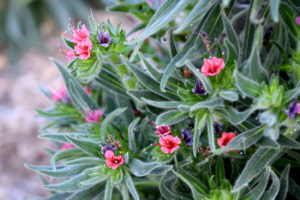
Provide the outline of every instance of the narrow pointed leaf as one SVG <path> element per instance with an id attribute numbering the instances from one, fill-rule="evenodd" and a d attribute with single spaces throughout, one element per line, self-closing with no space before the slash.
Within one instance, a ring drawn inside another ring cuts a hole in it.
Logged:
<path id="1" fill-rule="evenodd" d="M 175 124 L 182 121 L 190 116 L 188 112 L 184 112 L 186 113 L 176 110 L 172 110 L 174 111 L 168 111 L 160 114 L 156 119 L 156 124 L 160 126 L 163 125 L 170 125 Z"/>
<path id="2" fill-rule="evenodd" d="M 137 191 L 134 185 L 134 183 L 131 177 L 127 171 L 125 169 L 125 175 L 124 173 L 125 179 L 125 181 L 129 191 L 132 196 L 134 200 L 139 200 L 139 196 Z"/>

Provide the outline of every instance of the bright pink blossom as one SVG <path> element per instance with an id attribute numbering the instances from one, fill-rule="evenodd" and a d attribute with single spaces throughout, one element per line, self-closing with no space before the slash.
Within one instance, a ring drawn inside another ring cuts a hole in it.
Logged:
<path id="1" fill-rule="evenodd" d="M 214 76 L 218 74 L 225 66 L 223 59 L 224 58 L 220 58 L 214 57 L 211 59 L 204 59 L 204 64 L 201 69 L 201 73 L 205 76 Z"/>
<path id="2" fill-rule="evenodd" d="M 297 104 L 298 107 L 297 114 L 300 114 L 300 103 Z"/>
<path id="3" fill-rule="evenodd" d="M 224 147 L 227 146 L 228 143 L 235 137 L 235 133 L 231 132 L 228 133 L 224 132 L 222 133 L 222 137 L 217 139 L 217 142 L 220 147 Z"/>
<path id="4" fill-rule="evenodd" d="M 176 136 L 177 137 L 173 137 L 172 135 L 169 135 L 162 137 L 159 139 L 159 143 L 161 144 L 153 144 L 156 146 L 161 146 L 162 153 L 163 152 L 167 154 L 173 153 L 175 151 L 179 148 L 179 144 L 181 143 L 181 139 L 180 138 Z"/>
<path id="5" fill-rule="evenodd" d="M 90 39 L 88 38 L 84 40 L 79 44 L 75 45 L 75 50 L 80 59 L 86 60 L 87 59 L 90 57 L 90 51 L 92 48 L 92 43 Z"/>
<path id="6" fill-rule="evenodd" d="M 76 44 L 80 44 L 85 40 L 89 38 L 89 32 L 84 24 L 82 24 L 80 29 L 76 29 L 71 20 L 70 19 L 70 23 L 73 29 L 73 35 L 71 36 L 66 34 L 62 34 L 65 36 L 73 40 L 71 41 Z"/>
<path id="7" fill-rule="evenodd" d="M 156 128 L 156 129 L 155 133 L 160 136 L 162 136 L 171 135 L 171 131 L 170 126 L 158 126 L 153 123 L 150 119 L 149 117 L 148 119 L 149 121 L 154 128 Z"/>
<path id="8" fill-rule="evenodd" d="M 93 122 L 98 123 L 100 118 L 104 116 L 103 115 L 102 111 L 98 109 L 99 110 L 96 110 L 92 112 L 93 111 L 88 111 L 88 113 L 89 114 L 85 115 L 85 118 L 86 122 L 90 123 Z"/>
<path id="9" fill-rule="evenodd" d="M 71 100 L 68 94 L 66 87 L 62 86 L 64 87 L 62 87 L 57 91 L 56 91 L 52 89 L 50 91 L 52 95 L 52 97 L 51 95 L 53 101 L 56 102 L 61 101 L 66 103 L 70 103 L 71 101 Z"/>
<path id="10" fill-rule="evenodd" d="M 74 145 L 69 143 L 64 143 L 62 147 L 61 146 L 61 150 L 64 150 L 69 149 L 74 147 Z"/>
<path id="11" fill-rule="evenodd" d="M 124 163 L 124 160 L 122 155 L 118 156 L 115 156 L 113 151 L 109 150 L 105 152 L 106 163 L 109 168 L 115 169 L 117 168 Z"/>
<path id="12" fill-rule="evenodd" d="M 300 16 L 299 16 L 295 18 L 295 22 L 299 27 L 300 25 Z"/>

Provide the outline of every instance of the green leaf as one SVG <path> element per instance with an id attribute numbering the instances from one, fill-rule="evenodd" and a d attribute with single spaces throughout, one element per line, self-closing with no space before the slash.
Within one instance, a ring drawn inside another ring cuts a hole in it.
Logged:
<path id="1" fill-rule="evenodd" d="M 239 95 L 237 94 L 238 93 L 232 90 L 222 90 L 219 92 L 219 96 L 225 100 L 231 101 L 232 102 L 237 101 L 239 99 Z"/>
<path id="2" fill-rule="evenodd" d="M 123 108 L 119 108 L 115 110 L 108 115 L 106 116 L 101 125 L 101 136 L 103 141 L 105 141 L 106 138 L 109 125 L 113 120 L 113 119 L 117 117 L 127 109 L 127 107 Z"/>
<path id="3" fill-rule="evenodd" d="M 239 58 L 240 47 L 237 35 L 234 29 L 226 15 L 224 10 L 222 8 L 222 18 L 226 34 L 228 38 L 228 39 L 232 45 L 233 45 L 236 52 L 237 57 Z"/>
<path id="4" fill-rule="evenodd" d="M 266 126 L 264 126 L 262 125 L 246 131 L 242 133 L 237 135 L 234 139 L 229 142 L 229 143 L 226 147 L 220 148 L 214 151 L 213 152 L 213 153 L 218 154 L 225 152 L 229 150 L 244 150 L 254 144 L 263 136 L 262 132 Z"/>
<path id="5" fill-rule="evenodd" d="M 273 171 L 272 169 L 271 171 L 272 183 L 268 190 L 265 192 L 261 198 L 261 200 L 275 200 L 276 197 L 279 191 L 280 187 L 280 182 L 277 176 Z"/>
<path id="6" fill-rule="evenodd" d="M 219 187 L 222 185 L 225 179 L 225 171 L 224 167 L 223 160 L 222 156 L 220 156 L 217 158 L 216 167 L 216 182 Z"/>
<path id="7" fill-rule="evenodd" d="M 105 186 L 103 183 L 101 183 L 87 189 L 81 190 L 78 191 L 74 193 L 71 197 L 67 198 L 67 200 L 79 200 L 88 199 L 92 199 L 99 196 L 99 194 L 102 194 Z M 57 199 L 53 199 L 56 200 L 60 200 L 59 198 Z"/>
<path id="8" fill-rule="evenodd" d="M 156 123 L 158 126 L 165 125 L 170 125 L 175 124 L 182 121 L 190 116 L 188 112 L 183 112 L 176 110 L 171 110 L 173 111 L 168 111 L 160 114 L 156 119 Z"/>
<path id="9" fill-rule="evenodd" d="M 59 200 L 70 199 L 67 197 L 69 197 L 73 194 L 70 192 L 67 192 L 63 193 L 56 193 L 54 194 L 50 197 L 43 199 L 44 200 L 56 200 L 61 199 Z"/>
<path id="10" fill-rule="evenodd" d="M 60 72 L 64 80 L 64 82 L 68 90 L 68 91 L 73 103 L 74 103 L 79 112 L 84 111 L 88 108 L 91 110 L 93 110 L 97 108 L 98 107 L 97 105 L 89 96 L 81 86 L 77 80 L 68 72 L 67 72 L 63 66 L 54 59 L 52 58 L 49 59 L 56 65 Z M 81 104 L 84 103 L 84 105 Z"/>
<path id="11" fill-rule="evenodd" d="M 136 150 L 136 148 L 135 135 L 134 130 L 138 123 L 140 119 L 141 118 L 137 118 L 133 121 L 132 121 L 128 127 L 128 147 L 131 151 L 133 154 Z"/>
<path id="12" fill-rule="evenodd" d="M 179 100 L 178 96 L 174 93 L 168 90 L 167 91 L 166 93 L 162 92 L 161 91 L 158 83 L 150 77 L 137 67 L 129 62 L 129 61 L 125 59 L 125 63 L 131 70 L 135 75 L 138 80 L 146 87 L 153 92 L 157 93 L 157 94 L 170 100 Z"/>
<path id="13" fill-rule="evenodd" d="M 180 24 L 179 26 L 175 31 L 176 34 L 178 34 L 188 29 L 190 25 L 202 18 L 207 12 L 213 3 L 215 3 L 215 1 L 205 0 L 200 0 L 202 1 L 198 1 L 198 2 L 188 14 Z"/>
<path id="14" fill-rule="evenodd" d="M 184 61 L 185 63 L 186 58 L 195 50 L 194 48 L 196 44 L 200 43 L 201 40 L 201 44 L 202 48 L 197 52 L 200 54 L 204 53 L 206 50 L 204 45 L 203 44 L 202 39 L 199 35 L 200 30 L 205 30 L 207 33 L 209 38 L 218 38 L 221 33 L 222 33 L 223 29 L 222 22 L 220 16 L 220 6 L 217 2 L 214 7 L 210 10 L 198 25 L 194 32 L 193 32 L 188 40 L 177 54 L 176 56 L 172 58 L 172 59 L 166 67 L 160 84 L 160 89 L 165 92 L 165 88 L 168 79 L 176 68 L 177 67 L 179 67 L 178 63 L 182 61 Z M 198 43 L 198 41 L 199 36 L 200 37 L 199 41 Z"/>
<path id="15" fill-rule="evenodd" d="M 189 187 L 192 192 L 193 199 L 197 200 L 201 200 L 204 196 L 205 195 L 200 194 L 193 184 L 192 184 L 188 178 L 179 173 L 174 170 L 172 170 L 175 175 L 179 178 L 185 183 L 186 183 L 188 187 Z"/>
<path id="16" fill-rule="evenodd" d="M 224 108 L 224 105 L 222 99 L 218 97 L 214 97 L 205 101 L 201 101 L 197 103 L 190 107 L 190 112 L 194 112 L 193 111 L 205 108 L 209 109 L 213 109 L 220 108 L 220 109 Z"/>
<path id="17" fill-rule="evenodd" d="M 216 149 L 215 144 L 214 130 L 212 116 L 210 115 L 209 114 L 207 122 L 207 126 L 208 142 L 209 146 L 212 152 L 213 151 Z"/>
<path id="18" fill-rule="evenodd" d="M 272 20 L 277 23 L 279 22 L 279 10 L 280 0 L 271 0 L 269 1 L 270 7 L 270 12 Z"/>
<path id="19" fill-rule="evenodd" d="M 68 135 L 64 136 L 73 144 L 80 149 L 85 152 L 89 155 L 96 157 L 100 157 L 98 156 L 101 155 L 99 144 L 96 143 L 91 140 L 86 139 L 82 138 L 76 138 Z"/>
<path id="20" fill-rule="evenodd" d="M 181 11 L 192 1 L 190 0 L 174 0 L 172 1 L 168 1 L 162 6 L 159 9 L 153 16 L 144 31 L 139 37 L 134 40 L 134 42 L 137 42 L 143 40 L 151 35 L 155 33 L 164 27 L 168 25 L 168 23 L 172 21 L 178 14 Z"/>
<path id="21" fill-rule="evenodd" d="M 155 101 L 166 100 L 167 100 L 167 99 L 153 92 L 146 90 L 128 90 L 128 94 L 138 101 L 142 102 L 144 102 L 140 99 L 144 97 L 146 99 L 151 99 Z"/>
<path id="22" fill-rule="evenodd" d="M 53 177 L 68 177 L 76 175 L 80 173 L 87 168 L 94 166 L 93 164 L 91 165 L 92 164 L 81 163 L 83 164 L 78 164 L 61 167 L 56 167 L 56 168 L 54 171 L 52 167 L 48 167 L 34 166 L 26 165 L 27 168 L 37 171 L 38 173 Z"/>
<path id="23" fill-rule="evenodd" d="M 293 139 L 288 137 L 281 134 L 280 135 L 277 141 L 281 147 L 291 149 L 295 149 L 299 150 L 300 148 L 300 143 Z"/>
<path id="24" fill-rule="evenodd" d="M 288 181 L 289 183 L 289 177 L 290 165 L 287 165 L 282 173 L 280 177 L 280 188 L 278 194 L 276 198 L 276 200 L 285 200 L 288 192 L 289 185 Z"/>
<path id="25" fill-rule="evenodd" d="M 195 188 L 199 193 L 204 195 L 208 193 L 209 191 L 205 184 L 203 183 L 197 178 L 193 175 L 185 171 L 177 160 L 176 158 L 175 160 L 176 167 L 178 171 L 178 173 L 179 173 L 184 177 L 189 180 L 189 181 Z"/>
<path id="26" fill-rule="evenodd" d="M 137 191 L 134 185 L 134 183 L 131 177 L 127 171 L 125 169 L 125 181 L 129 191 L 131 194 L 134 200 L 139 200 L 139 196 Z"/>
<path id="27" fill-rule="evenodd" d="M 236 84 L 237 87 L 242 94 L 250 97 L 255 98 L 259 97 L 262 91 L 262 87 L 256 82 L 248 78 L 240 73 L 236 70 L 234 72 L 234 76 Z"/>
<path id="28" fill-rule="evenodd" d="M 172 28 L 169 32 L 169 39 L 170 39 L 169 43 L 170 49 L 170 53 L 171 57 L 172 57 L 176 56 L 177 52 L 177 47 L 175 42 L 173 33 Z"/>
<path id="29" fill-rule="evenodd" d="M 172 187 L 176 182 L 176 177 L 172 174 L 174 173 L 170 172 L 162 176 L 162 178 L 160 180 L 159 189 L 161 194 L 165 199 L 180 200 L 187 200 L 187 198 L 184 198 L 181 193 L 180 195 L 177 191 L 174 191 Z"/>
<path id="30" fill-rule="evenodd" d="M 260 198 L 263 194 L 267 186 L 270 174 L 270 169 L 269 167 L 265 169 L 263 175 L 256 186 L 252 189 L 246 194 L 243 196 L 242 196 L 241 200 L 255 200 L 260 199 Z"/>
<path id="31" fill-rule="evenodd" d="M 80 158 L 68 161 L 64 164 L 69 165 L 79 164 L 83 163 L 88 164 L 100 165 L 105 163 L 105 160 L 100 158 L 94 157 L 82 157 Z"/>
<path id="32" fill-rule="evenodd" d="M 241 112 L 237 110 L 233 107 L 229 106 L 226 105 L 224 109 L 218 110 L 227 120 L 233 124 L 239 124 L 246 120 L 255 110 L 255 108 L 254 107 L 250 107 L 248 110 L 242 111 Z"/>
<path id="33" fill-rule="evenodd" d="M 139 56 L 141 60 L 142 60 L 146 67 L 148 71 L 152 77 L 153 78 L 158 81 L 160 80 L 162 76 L 161 72 L 158 71 L 153 65 L 149 63 L 142 53 L 138 53 Z"/>
<path id="34" fill-rule="evenodd" d="M 272 148 L 279 149 L 280 147 L 278 143 L 269 137 L 265 136 L 262 137 L 262 138 L 258 140 L 256 144 L 259 146 L 261 146 L 267 148 Z"/>
<path id="35" fill-rule="evenodd" d="M 264 81 L 267 83 L 268 79 L 269 79 L 268 74 L 264 67 L 262 65 L 260 59 L 260 49 L 262 44 L 263 28 L 261 25 L 259 25 L 256 30 L 254 41 L 254 45 L 252 48 L 252 50 L 250 56 L 246 62 L 246 65 L 242 68 L 244 68 L 244 70 L 250 69 L 251 75 L 254 81 L 260 83 Z"/>
<path id="36" fill-rule="evenodd" d="M 71 149 L 62 150 L 55 153 L 51 158 L 51 167 L 52 165 L 53 169 L 56 169 L 55 163 L 61 160 L 68 158 L 72 158 L 72 156 L 82 156 L 86 154 L 81 150 L 77 148 L 69 148 Z"/>
<path id="37" fill-rule="evenodd" d="M 44 185 L 44 187 L 50 190 L 57 191 L 66 192 L 71 191 L 75 191 L 80 189 L 84 189 L 88 187 L 86 186 L 82 186 L 80 183 L 83 181 L 88 179 L 89 177 L 89 175 L 85 174 L 80 174 L 71 178 L 66 181 L 57 184 L 49 185 Z"/>
<path id="38" fill-rule="evenodd" d="M 253 178 L 260 174 L 263 169 L 270 164 L 270 163 L 279 153 L 279 151 L 275 149 L 259 147 L 257 150 L 248 161 L 242 172 L 236 181 L 234 186 L 232 190 L 234 192 L 238 191 L 245 187 Z"/>
<path id="39" fill-rule="evenodd" d="M 159 168 L 161 169 L 162 166 L 168 166 L 168 168 L 162 168 L 165 170 L 170 170 L 170 168 L 171 166 L 166 165 L 162 165 L 158 162 L 144 162 L 140 160 L 136 159 L 132 159 L 132 161 L 130 163 L 129 167 L 131 171 L 135 176 L 140 177 L 148 175 L 154 171 L 155 170 Z"/>
<path id="40" fill-rule="evenodd" d="M 279 10 L 281 18 L 284 23 L 291 34 L 296 38 L 300 37 L 299 36 L 299 33 L 298 33 L 296 25 L 292 16 L 291 13 L 293 13 L 293 12 L 289 6 L 281 2 Z"/>
<path id="41" fill-rule="evenodd" d="M 154 101 L 144 98 L 142 98 L 143 102 L 150 105 L 155 107 L 167 109 L 176 108 L 181 105 L 186 106 L 190 106 L 194 104 L 194 102 L 188 102 L 172 101 Z"/>
<path id="42" fill-rule="evenodd" d="M 283 103 L 281 104 L 285 104 L 291 101 L 296 98 L 300 95 L 300 87 L 296 87 L 296 88 L 286 91 L 283 96 L 283 101 L 282 99 Z"/>
<path id="43" fill-rule="evenodd" d="M 105 189 L 104 198 L 104 200 L 111 200 L 112 198 L 113 185 L 112 184 L 110 180 L 108 181 L 107 181 Z"/>
<path id="44" fill-rule="evenodd" d="M 205 127 L 207 118 L 209 113 L 205 112 L 204 113 L 200 115 L 196 115 L 195 120 L 195 124 L 193 138 L 193 154 L 195 158 L 197 155 L 197 149 L 199 145 L 199 140 L 204 127 Z"/>

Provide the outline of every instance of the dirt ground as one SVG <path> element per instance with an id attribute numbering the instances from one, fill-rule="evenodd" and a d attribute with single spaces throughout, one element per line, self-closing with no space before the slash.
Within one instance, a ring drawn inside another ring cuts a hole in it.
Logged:
<path id="1" fill-rule="evenodd" d="M 22 200 L 33 199 L 46 196 L 50 194 L 42 188 L 42 182 L 37 174 L 25 168 L 24 163 L 35 165 L 48 165 L 50 157 L 44 150 L 44 147 L 51 147 L 51 143 L 46 140 L 36 138 L 40 133 L 39 129 L 48 122 L 47 121 L 37 117 L 33 108 L 38 108 L 42 109 L 50 107 L 53 103 L 39 91 L 39 84 L 58 88 L 62 84 L 62 80 L 57 70 L 47 57 L 54 57 L 63 63 L 66 63 L 64 56 L 58 52 L 58 47 L 62 42 L 58 33 L 53 24 L 46 22 L 42 27 L 42 32 L 43 38 L 47 38 L 45 43 L 49 52 L 43 52 L 38 49 L 33 49 L 23 55 L 18 63 L 19 67 L 17 72 L 12 72 L 7 56 L 4 52 L 0 52 L 0 150 L 0 200 Z M 114 26 L 122 20 L 122 27 L 129 32 L 137 22 L 134 19 L 126 15 L 122 15 L 114 13 L 99 12 L 94 14 L 96 21 L 100 23 L 110 18 Z"/>

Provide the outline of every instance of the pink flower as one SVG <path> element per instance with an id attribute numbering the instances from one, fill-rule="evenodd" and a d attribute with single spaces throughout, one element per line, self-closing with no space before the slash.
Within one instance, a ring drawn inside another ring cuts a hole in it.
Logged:
<path id="1" fill-rule="evenodd" d="M 101 110 L 95 110 L 94 112 L 90 111 L 88 111 L 88 115 L 85 115 L 85 118 L 86 122 L 90 123 L 93 122 L 98 123 L 101 116 L 102 118 L 103 116 L 103 114 Z"/>
<path id="2" fill-rule="evenodd" d="M 217 139 L 217 142 L 220 147 L 224 147 L 235 137 L 235 133 L 231 132 L 228 133 L 224 132 L 222 133 L 222 137 Z"/>
<path id="3" fill-rule="evenodd" d="M 297 103 L 298 108 L 297 113 L 298 114 L 300 114 L 300 103 Z"/>
<path id="4" fill-rule="evenodd" d="M 67 49 L 61 48 L 58 50 L 63 53 L 66 57 L 68 60 L 72 60 L 77 57 L 76 56 L 76 55 L 73 49 L 65 50 Z"/>
<path id="5" fill-rule="evenodd" d="M 163 152 L 167 154 L 172 153 L 178 149 L 181 142 L 180 138 L 176 136 L 177 137 L 173 137 L 172 135 L 169 135 L 162 137 L 159 139 L 159 143 L 161 144 L 152 144 L 156 146 L 161 146 L 162 153 Z"/>
<path id="6" fill-rule="evenodd" d="M 106 163 L 109 168 L 115 169 L 117 168 L 124 163 L 124 160 L 122 155 L 118 156 L 115 156 L 113 151 L 109 150 L 105 152 Z"/>
<path id="7" fill-rule="evenodd" d="M 295 18 L 295 22 L 299 27 L 300 25 L 300 16 L 299 16 Z"/>
<path id="8" fill-rule="evenodd" d="M 80 29 L 76 29 L 73 24 L 71 20 L 70 19 L 70 23 L 73 28 L 73 35 L 71 36 L 66 34 L 62 34 L 65 36 L 73 40 L 71 41 L 76 44 L 81 44 L 85 40 L 89 38 L 89 32 L 84 24 L 83 23 Z"/>
<path id="9" fill-rule="evenodd" d="M 160 136 L 162 136 L 171 135 L 171 131 L 170 126 L 156 126 L 150 119 L 149 117 L 148 120 L 155 129 L 156 127 L 156 129 L 155 133 Z"/>
<path id="10" fill-rule="evenodd" d="M 56 91 L 52 89 L 50 89 L 50 91 L 52 95 L 52 100 L 55 102 L 61 101 L 66 103 L 70 103 L 71 101 L 71 100 L 67 92 L 66 86 L 65 88 L 64 86 L 62 87 L 57 91 Z"/>
<path id="11" fill-rule="evenodd" d="M 91 94 L 91 88 L 89 87 L 85 87 L 84 89 L 86 93 L 90 96 Z"/>
<path id="12" fill-rule="evenodd" d="M 213 57 L 212 59 L 204 59 L 204 64 L 201 69 L 201 73 L 205 76 L 214 76 L 220 73 L 221 69 L 223 69 L 225 65 L 223 59 L 223 58 L 218 59 L 220 58 Z"/>
<path id="13" fill-rule="evenodd" d="M 64 143 L 62 147 L 61 146 L 61 150 L 64 150 L 69 149 L 74 147 L 74 145 L 69 143 Z"/>
<path id="14" fill-rule="evenodd" d="M 160 136 L 172 135 L 171 134 L 170 126 L 157 126 L 156 129 L 155 133 L 156 133 Z"/>
<path id="15" fill-rule="evenodd" d="M 80 59 L 86 60 L 87 59 L 90 57 L 90 51 L 92 48 L 92 43 L 90 39 L 88 38 L 84 40 L 79 44 L 75 45 L 75 50 Z"/>

